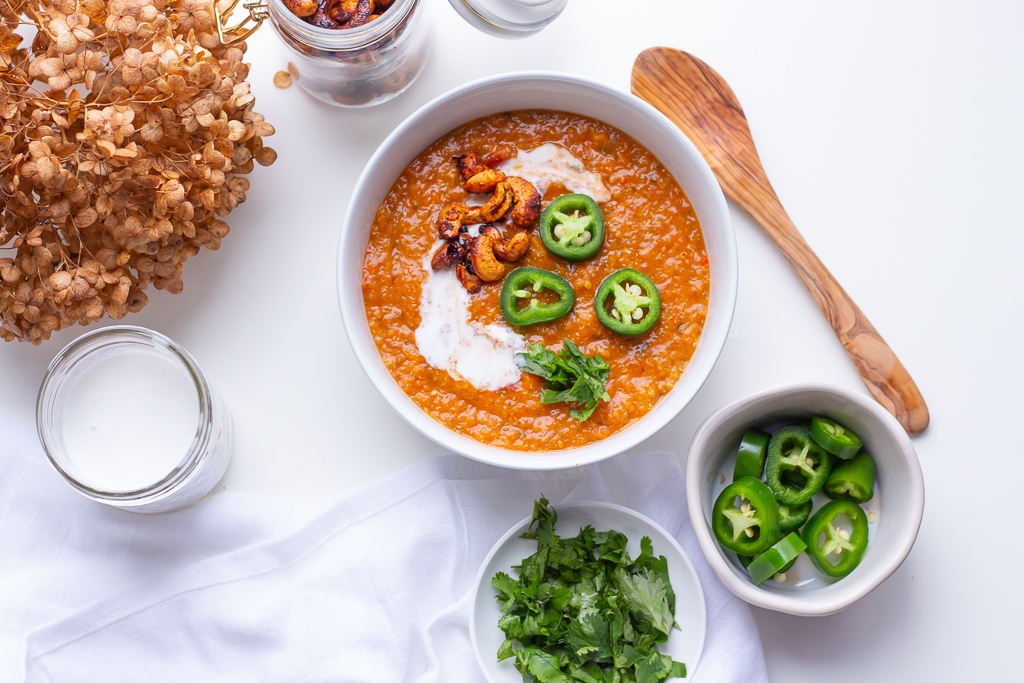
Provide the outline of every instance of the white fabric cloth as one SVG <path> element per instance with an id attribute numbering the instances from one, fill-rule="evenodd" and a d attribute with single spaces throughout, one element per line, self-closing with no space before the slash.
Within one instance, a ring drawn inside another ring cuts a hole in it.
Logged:
<path id="1" fill-rule="evenodd" d="M 599 500 L 617 502 L 651 517 L 679 540 L 700 574 L 708 610 L 708 633 L 700 667 L 689 680 L 755 683 L 767 680 L 762 651 L 750 610 L 718 582 L 701 554 L 687 518 L 683 475 L 674 456 L 664 453 L 618 457 L 587 470 L 517 472 L 489 467 L 454 456 L 423 461 L 331 505 L 305 509 L 251 494 L 219 493 L 188 510 L 152 517 L 132 515 L 90 502 L 68 488 L 47 465 L 31 430 L 0 416 L 0 681 L 60 682 L 307 681 L 378 683 L 483 683 L 468 636 L 468 598 L 478 567 L 496 539 L 532 509 L 532 501 L 542 493 L 553 502 Z"/>

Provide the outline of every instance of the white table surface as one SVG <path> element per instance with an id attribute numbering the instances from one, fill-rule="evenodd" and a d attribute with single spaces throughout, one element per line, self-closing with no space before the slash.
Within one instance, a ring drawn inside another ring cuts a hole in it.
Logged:
<path id="1" fill-rule="evenodd" d="M 287 63 L 269 26 L 250 40 L 251 79 L 259 110 L 278 130 L 268 142 L 281 153 L 276 165 L 254 171 L 248 200 L 229 217 L 231 232 L 218 253 L 204 253 L 187 263 L 184 294 L 152 293 L 149 308 L 127 321 L 161 330 L 189 348 L 222 391 L 234 415 L 237 451 L 222 486 L 296 499 L 337 497 L 442 450 L 409 428 L 374 391 L 355 362 L 341 327 L 335 287 L 335 256 L 341 217 L 360 169 L 389 130 L 425 101 L 470 79 L 510 70 L 551 69 L 586 75 L 628 91 L 632 60 L 644 48 L 661 45 L 683 48 L 704 59 L 729 81 L 745 108 L 768 175 L 797 226 L 899 355 L 927 398 L 933 425 L 915 441 L 926 477 L 927 507 L 917 546 L 900 570 L 874 593 L 839 615 L 808 620 L 755 610 L 772 678 L 777 681 L 1019 680 L 1022 536 L 1020 528 L 1024 357 L 1021 353 L 1024 233 L 1018 198 L 1024 185 L 1024 5 L 1013 0 L 823 3 L 819 1 L 649 0 L 643 3 L 573 0 L 559 21 L 536 36 L 513 43 L 485 36 L 464 24 L 444 0 L 424 0 L 434 17 L 435 50 L 419 82 L 395 101 L 370 110 L 343 111 L 315 102 L 296 87 L 278 90 L 270 79 Z M 684 461 L 691 436 L 705 415 L 724 402 L 776 385 L 810 379 L 864 390 L 829 326 L 779 252 L 748 216 L 732 206 L 741 262 L 738 306 L 730 338 L 714 374 L 683 414 L 637 450 L 669 449 Z M 85 330 L 76 327 L 39 347 L 9 343 L 0 348 L 0 409 L 31 422 L 36 390 L 46 365 L 62 345 Z"/>

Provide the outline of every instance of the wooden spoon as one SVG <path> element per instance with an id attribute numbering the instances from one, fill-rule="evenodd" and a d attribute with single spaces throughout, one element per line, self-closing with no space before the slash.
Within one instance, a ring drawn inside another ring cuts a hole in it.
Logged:
<path id="1" fill-rule="evenodd" d="M 892 350 L 813 252 L 789 218 L 770 184 L 759 160 L 743 110 L 728 84 L 709 66 L 686 52 L 669 48 L 651 48 L 640 54 L 632 70 L 632 91 L 665 114 L 695 143 L 717 177 L 725 193 L 759 223 L 782 251 L 824 313 L 873 397 L 896 418 L 911 435 L 923 432 L 929 424 L 929 413 L 920 391 Z"/>

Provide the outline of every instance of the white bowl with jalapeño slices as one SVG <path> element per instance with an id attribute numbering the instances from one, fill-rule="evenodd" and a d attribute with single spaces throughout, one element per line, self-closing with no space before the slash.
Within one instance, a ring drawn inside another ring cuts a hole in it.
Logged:
<path id="1" fill-rule="evenodd" d="M 802 384 L 756 394 L 720 408 L 706 419 L 693 438 L 687 462 L 687 490 L 690 518 L 702 549 L 716 574 L 733 593 L 753 605 L 797 615 L 816 616 L 839 612 L 871 592 L 901 565 L 915 542 L 924 510 L 924 484 L 919 462 L 908 435 L 894 418 L 868 396 L 836 387 Z"/>

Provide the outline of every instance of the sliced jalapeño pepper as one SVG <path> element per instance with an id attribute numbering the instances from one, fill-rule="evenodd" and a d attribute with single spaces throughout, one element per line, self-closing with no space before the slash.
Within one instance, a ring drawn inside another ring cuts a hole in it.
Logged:
<path id="1" fill-rule="evenodd" d="M 811 439 L 809 430 L 800 426 L 789 426 L 778 430 L 773 436 L 769 444 L 766 472 L 766 481 L 779 503 L 794 506 L 806 503 L 821 489 L 831 469 L 831 457 Z"/>
<path id="2" fill-rule="evenodd" d="M 559 197 L 550 203 L 544 210 L 540 219 L 539 230 L 541 238 L 548 250 L 557 255 L 572 261 L 582 261 L 592 258 L 600 251 L 604 236 L 604 221 L 602 212 L 595 200 L 585 194 L 567 194 Z"/>
<path id="3" fill-rule="evenodd" d="M 813 441 L 830 453 L 844 460 L 853 458 L 862 446 L 862 441 L 856 434 L 831 419 L 822 417 L 813 417 L 810 433 Z"/>
<path id="4" fill-rule="evenodd" d="M 851 459 L 838 462 L 833 468 L 824 485 L 824 490 L 827 495 L 834 499 L 848 500 L 857 503 L 865 503 L 871 500 L 874 494 L 874 486 L 876 475 L 876 465 L 871 456 L 864 450 Z"/>
<path id="5" fill-rule="evenodd" d="M 712 529 L 716 538 L 722 546 L 741 555 L 755 556 L 778 541 L 780 535 L 778 507 L 770 490 L 763 482 L 752 477 L 744 477 L 726 486 L 716 500 L 712 512 Z M 740 504 L 736 504 L 738 497 Z"/>
<path id="6" fill-rule="evenodd" d="M 525 326 L 555 320 L 564 316 L 572 309 L 575 301 L 574 290 L 568 281 L 552 272 L 532 267 L 521 267 L 512 271 L 505 279 L 500 295 L 500 306 L 503 317 L 512 325 Z M 558 300 L 552 303 L 543 303 L 537 296 L 547 289 L 557 295 Z"/>
<path id="7" fill-rule="evenodd" d="M 799 529 L 807 520 L 811 513 L 813 505 L 813 501 L 809 500 L 804 503 L 799 505 L 790 505 L 783 503 L 779 505 L 780 523 L 781 530 L 783 534 Z"/>
<path id="8" fill-rule="evenodd" d="M 781 573 L 785 573 L 795 562 L 799 554 L 806 550 L 808 546 L 802 538 L 796 533 L 791 533 L 755 558 L 747 565 L 747 569 L 756 585 L 759 585 L 771 577 Z"/>
<path id="9" fill-rule="evenodd" d="M 660 297 L 653 281 L 645 275 L 633 269 L 627 268 L 616 271 L 604 279 L 598 288 L 594 304 L 597 316 L 601 323 L 616 333 L 626 336 L 635 336 L 646 333 L 654 326 L 660 316 Z"/>
<path id="10" fill-rule="evenodd" d="M 840 500 L 833 500 L 821 507 L 810 519 L 801 534 L 808 547 L 808 556 L 819 570 L 830 577 L 843 578 L 852 572 L 862 560 L 868 543 L 868 527 L 867 516 L 863 509 L 853 502 Z M 835 524 L 835 519 L 844 514 L 849 519 L 852 526 L 852 532 L 848 532 Z"/>
<path id="11" fill-rule="evenodd" d="M 744 435 L 739 448 L 734 468 L 733 479 L 735 480 L 745 476 L 760 478 L 765 464 L 770 435 L 757 429 L 750 429 Z"/>

